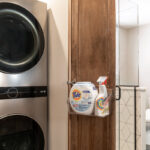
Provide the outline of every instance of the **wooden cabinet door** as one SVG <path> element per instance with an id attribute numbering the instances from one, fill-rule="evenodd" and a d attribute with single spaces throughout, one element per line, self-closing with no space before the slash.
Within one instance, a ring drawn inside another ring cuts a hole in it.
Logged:
<path id="1" fill-rule="evenodd" d="M 115 90 L 115 30 L 116 26 L 115 15 L 115 0 L 70 0 L 70 23 L 69 27 L 70 31 L 69 42 L 70 46 L 69 57 L 69 81 L 90 81 L 96 84 L 96 81 L 99 76 L 103 76 L 105 75 L 109 77 L 108 84 L 108 88 L 111 88 Z M 111 116 L 104 118 L 93 117 L 74 115 L 69 115 L 69 150 L 115 150 L 115 98 L 111 104 Z"/>

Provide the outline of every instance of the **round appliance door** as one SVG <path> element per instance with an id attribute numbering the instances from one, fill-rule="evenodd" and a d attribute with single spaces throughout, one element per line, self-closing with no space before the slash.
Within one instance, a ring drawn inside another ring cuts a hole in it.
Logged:
<path id="1" fill-rule="evenodd" d="M 43 53 L 44 49 L 44 35 L 41 27 L 39 23 L 36 19 L 29 11 L 22 7 L 15 4 L 9 3 L 0 3 L 0 71 L 7 73 L 19 73 L 28 70 L 37 64 L 41 57 Z"/>
<path id="2" fill-rule="evenodd" d="M 43 132 L 39 124 L 32 119 L 24 116 L 11 116 L 4 118 L 0 119 L 0 150 L 44 150 L 45 145 L 45 141 Z"/>

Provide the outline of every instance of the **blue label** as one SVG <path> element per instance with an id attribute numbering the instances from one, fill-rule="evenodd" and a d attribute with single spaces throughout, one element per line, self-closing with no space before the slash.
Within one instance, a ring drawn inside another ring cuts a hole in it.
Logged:
<path id="1" fill-rule="evenodd" d="M 97 90 L 96 87 L 93 87 L 93 90 Z"/>
<path id="2" fill-rule="evenodd" d="M 83 112 L 87 110 L 88 110 L 91 105 L 91 102 L 89 102 L 86 104 L 76 104 L 73 100 L 71 103 L 74 109 L 78 111 Z"/>
<path id="3" fill-rule="evenodd" d="M 80 93 L 73 92 L 73 98 L 78 98 L 82 95 Z"/>
<path id="4" fill-rule="evenodd" d="M 84 93 L 89 93 L 91 92 L 87 90 L 85 91 L 81 91 Z"/>

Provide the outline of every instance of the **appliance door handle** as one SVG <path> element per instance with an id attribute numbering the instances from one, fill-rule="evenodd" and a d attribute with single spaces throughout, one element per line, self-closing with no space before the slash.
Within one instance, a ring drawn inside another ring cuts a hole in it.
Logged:
<path id="1" fill-rule="evenodd" d="M 116 97 L 116 101 L 120 101 L 121 97 L 121 90 L 120 86 L 116 86 L 117 89 L 118 87 L 119 94 L 117 99 Z"/>

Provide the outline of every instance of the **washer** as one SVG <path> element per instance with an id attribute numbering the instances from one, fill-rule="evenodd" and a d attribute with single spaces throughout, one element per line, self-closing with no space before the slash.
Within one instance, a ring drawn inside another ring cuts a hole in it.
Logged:
<path id="1" fill-rule="evenodd" d="M 18 150 L 23 150 L 21 149 L 30 150 L 47 150 L 47 86 L 48 82 L 47 77 L 47 14 L 47 8 L 46 4 L 35 0 L 0 0 L 0 149 L 7 150 L 13 149 Z"/>
<path id="2" fill-rule="evenodd" d="M 11 88 L 3 87 L 5 88 L 0 88 L 0 140 L 0 149 L 3 150 L 23 150 L 21 149 L 28 150 L 47 150 L 47 87 L 21 87 Z"/>

